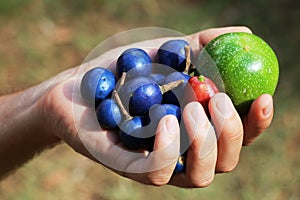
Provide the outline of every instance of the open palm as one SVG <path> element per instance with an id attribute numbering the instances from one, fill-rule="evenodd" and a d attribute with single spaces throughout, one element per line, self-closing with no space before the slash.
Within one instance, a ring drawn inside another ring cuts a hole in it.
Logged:
<path id="1" fill-rule="evenodd" d="M 228 96 L 223 93 L 216 94 L 210 101 L 209 108 L 214 129 L 200 103 L 194 102 L 189 103 L 183 110 L 183 119 L 190 142 L 186 164 L 186 172 L 172 175 L 178 156 L 180 141 L 180 130 L 177 120 L 174 116 L 168 115 L 161 120 L 156 131 L 156 135 L 153 152 L 135 151 L 130 151 L 123 147 L 115 132 L 101 129 L 97 121 L 94 110 L 87 107 L 80 95 L 79 84 L 80 78 L 84 72 L 78 67 L 62 73 L 49 85 L 53 85 L 40 100 L 40 108 L 44 117 L 47 131 L 51 131 L 73 148 L 77 152 L 82 154 L 97 162 L 102 164 L 121 175 L 146 184 L 159 185 L 170 184 L 182 187 L 204 187 L 209 185 L 212 181 L 216 172 L 228 172 L 234 169 L 238 162 L 242 145 L 250 144 L 270 125 L 273 115 L 273 104 L 271 95 L 263 95 L 255 100 L 248 115 L 241 119 Z M 209 29 L 189 36 L 200 46 L 204 46 L 215 37 L 226 32 L 243 31 L 250 32 L 249 28 L 241 27 L 227 27 L 229 28 Z M 85 64 L 85 71 L 95 63 L 101 62 L 101 65 L 111 67 L 112 58 L 114 58 L 130 46 L 125 46 L 113 50 L 89 63 Z M 153 42 L 158 46 L 169 38 L 163 38 L 151 41 L 145 41 L 145 43 Z M 154 55 L 155 51 L 151 50 L 150 55 Z M 133 44 L 143 46 L 143 41 L 139 44 Z"/>

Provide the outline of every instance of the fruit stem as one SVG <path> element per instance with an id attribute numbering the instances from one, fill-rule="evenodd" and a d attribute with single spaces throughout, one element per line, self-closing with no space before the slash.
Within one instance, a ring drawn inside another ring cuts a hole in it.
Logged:
<path id="1" fill-rule="evenodd" d="M 186 66 L 184 72 L 185 74 L 189 74 L 188 73 L 190 69 L 191 62 L 190 47 L 191 46 L 187 45 L 183 48 L 185 49 L 186 61 Z"/>
<path id="2" fill-rule="evenodd" d="M 121 111 L 121 112 L 123 115 L 126 121 L 132 119 L 132 117 L 125 108 L 121 100 L 117 91 L 115 90 L 117 89 L 114 89 L 112 94 L 115 100 Z"/>
<path id="3" fill-rule="evenodd" d="M 120 98 L 118 93 L 122 87 L 124 85 L 126 76 L 126 72 L 123 72 L 121 77 L 117 86 L 113 91 L 112 95 L 115 100 L 121 111 L 121 112 L 125 118 L 125 120 L 129 120 L 133 118 L 132 117 L 125 108 Z"/>
<path id="4" fill-rule="evenodd" d="M 191 62 L 191 53 L 190 51 L 191 49 L 189 45 L 187 45 L 183 48 L 185 49 L 186 61 L 186 65 L 185 69 L 183 73 L 188 74 L 190 74 L 190 70 L 191 71 L 195 69 L 195 67 Z"/>
<path id="5" fill-rule="evenodd" d="M 126 72 L 123 72 L 121 77 L 120 78 L 118 85 L 116 88 L 116 91 L 119 92 L 123 85 L 124 85 L 126 76 Z"/>
<path id="6" fill-rule="evenodd" d="M 189 68 L 191 64 L 191 58 L 190 51 L 190 47 L 191 46 L 187 45 L 183 48 L 185 48 L 186 60 L 186 68 Z"/>
<path id="7" fill-rule="evenodd" d="M 201 76 L 198 76 L 198 80 L 201 82 L 205 82 L 205 77 L 203 75 L 199 75 Z"/>
<path id="8" fill-rule="evenodd" d="M 168 83 L 164 85 L 160 85 L 160 87 L 159 85 L 161 93 L 164 94 L 164 93 L 173 89 L 177 87 L 181 84 L 184 83 L 184 80 L 182 79 Z"/>

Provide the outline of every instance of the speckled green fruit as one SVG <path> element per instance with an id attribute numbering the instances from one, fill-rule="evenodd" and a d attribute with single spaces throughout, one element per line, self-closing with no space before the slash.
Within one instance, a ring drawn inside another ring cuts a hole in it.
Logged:
<path id="1" fill-rule="evenodd" d="M 237 32 L 239 33 L 228 33 L 219 36 L 207 44 L 200 54 L 199 57 L 200 62 L 198 64 L 199 72 L 207 76 L 213 76 L 212 79 L 217 81 L 219 85 L 223 86 L 224 91 L 230 96 L 237 110 L 241 114 L 246 114 L 249 110 L 252 102 L 258 97 L 263 94 L 274 94 L 278 82 L 279 74 L 279 69 L 277 57 L 271 47 L 263 40 L 254 34 Z"/>

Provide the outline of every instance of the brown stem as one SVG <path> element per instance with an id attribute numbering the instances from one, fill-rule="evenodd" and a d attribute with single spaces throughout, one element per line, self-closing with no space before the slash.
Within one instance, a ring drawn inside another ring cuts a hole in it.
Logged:
<path id="1" fill-rule="evenodd" d="M 184 81 L 183 79 L 179 79 L 181 80 L 174 81 L 167 84 L 163 85 L 160 86 L 161 93 L 164 94 L 164 93 L 177 87 L 181 84 L 185 82 Z"/>
<path id="2" fill-rule="evenodd" d="M 185 49 L 186 61 L 186 67 L 184 72 L 187 73 L 188 73 L 191 63 L 190 47 L 189 45 L 188 45 L 187 45 L 183 48 Z"/>
<path id="3" fill-rule="evenodd" d="M 125 120 L 129 120 L 133 118 L 132 117 L 125 108 L 121 100 L 117 91 L 115 90 L 114 89 L 112 94 L 115 100 L 121 111 L 121 112 L 125 118 Z"/>
<path id="4" fill-rule="evenodd" d="M 121 78 L 119 80 L 118 84 L 116 88 L 116 91 L 119 92 L 123 85 L 124 85 L 126 76 L 126 72 L 123 72 Z"/>
<path id="5" fill-rule="evenodd" d="M 186 65 L 185 69 L 183 73 L 188 74 L 190 73 L 190 71 L 195 69 L 195 67 L 191 62 L 191 56 L 190 49 L 191 49 L 189 45 L 187 45 L 183 48 L 185 49 L 186 61 Z"/>
<path id="6" fill-rule="evenodd" d="M 119 80 L 118 84 L 114 90 L 113 91 L 112 95 L 115 100 L 121 111 L 121 113 L 122 113 L 126 120 L 128 120 L 132 119 L 132 117 L 125 108 L 120 98 L 118 93 L 123 86 L 124 85 L 126 76 L 126 72 L 123 72 L 121 78 Z"/>

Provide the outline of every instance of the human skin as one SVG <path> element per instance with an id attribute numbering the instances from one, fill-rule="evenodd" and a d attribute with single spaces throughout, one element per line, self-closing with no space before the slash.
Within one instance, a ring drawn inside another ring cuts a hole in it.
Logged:
<path id="1" fill-rule="evenodd" d="M 28 161 L 41 152 L 63 142 L 67 144 L 77 152 L 111 169 L 120 175 L 142 183 L 159 186 L 169 184 L 181 187 L 192 188 L 206 187 L 212 182 L 216 173 L 222 173 L 231 171 L 237 166 L 242 145 L 249 145 L 270 126 L 273 116 L 273 101 L 271 95 L 263 94 L 254 101 L 248 114 L 241 119 L 228 96 L 223 93 L 216 94 L 209 103 L 209 110 L 215 130 L 207 117 L 200 103 L 194 102 L 189 103 L 183 110 L 183 119 L 191 142 L 188 151 L 186 163 L 186 172 L 172 175 L 179 152 L 179 126 L 177 120 L 174 116 L 168 115 L 161 119 L 156 132 L 156 137 L 154 145 L 154 153 L 142 154 L 137 157 L 133 152 L 120 150 L 120 140 L 109 130 L 100 130 L 101 140 L 94 135 L 87 141 L 83 142 L 75 123 L 72 104 L 76 105 L 82 112 L 77 115 L 92 115 L 93 110 L 87 107 L 80 97 L 79 87 L 75 87 L 80 67 L 75 67 L 61 73 L 42 83 L 22 91 L 0 97 L 0 178 L 4 178 Z M 204 46 L 214 38 L 221 34 L 229 32 L 252 32 L 246 27 L 225 27 L 204 30 L 189 36 L 200 46 Z M 109 64 L 111 58 L 130 47 L 130 45 L 112 50 L 94 60 Z M 107 165 L 97 158 L 88 149 L 95 148 L 99 154 L 106 156 L 106 159 L 117 161 L 116 165 L 123 165 L 116 168 Z M 162 166 L 150 171 L 141 170 L 146 166 Z M 169 38 L 154 39 L 156 44 L 160 44 Z M 160 163 L 164 160 L 170 161 L 162 165 Z M 122 158 L 118 164 L 117 158 Z M 143 47 L 143 42 L 138 43 Z M 139 173 L 134 173 L 135 169 Z"/>

